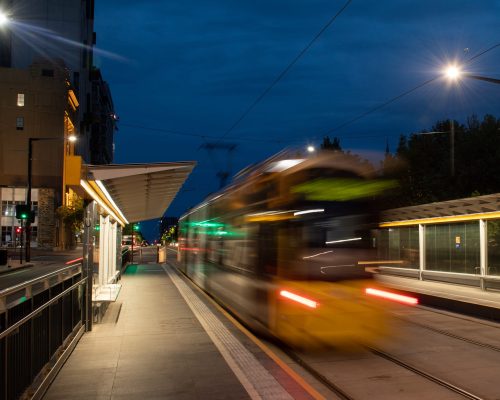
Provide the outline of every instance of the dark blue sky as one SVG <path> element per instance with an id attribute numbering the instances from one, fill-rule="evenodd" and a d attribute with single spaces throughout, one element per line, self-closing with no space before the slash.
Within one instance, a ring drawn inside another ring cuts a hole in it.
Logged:
<path id="1" fill-rule="evenodd" d="M 194 1 L 160 0 L 108 0 L 96 3 L 97 47 L 119 54 L 128 61 L 96 56 L 96 61 L 110 85 L 120 123 L 116 138 L 115 163 L 197 160 L 198 166 L 167 213 L 177 216 L 218 188 L 215 170 L 227 165 L 227 155 L 221 152 L 210 157 L 206 151 L 199 148 L 204 138 L 144 129 L 154 128 L 194 135 L 221 136 L 343 5 L 346 1 L 306 0 L 253 1 L 233 0 Z M 456 88 L 441 80 L 437 80 L 385 108 L 339 130 L 331 131 L 335 127 L 439 74 L 440 67 L 449 60 L 465 60 L 500 42 L 500 0 L 358 1 L 354 0 L 302 58 L 225 140 L 238 144 L 232 163 L 233 173 L 252 163 L 260 161 L 289 145 L 305 145 L 310 142 L 318 143 L 325 134 L 340 137 L 343 148 L 366 154 L 373 159 L 383 152 L 388 139 L 391 150 L 395 149 L 399 135 L 430 128 L 435 121 L 452 117 L 461 121 L 474 112 L 481 117 L 487 112 L 500 118 L 500 86 L 466 79 Z M 467 69 L 477 74 L 500 78 L 500 47 L 478 58 Z"/>

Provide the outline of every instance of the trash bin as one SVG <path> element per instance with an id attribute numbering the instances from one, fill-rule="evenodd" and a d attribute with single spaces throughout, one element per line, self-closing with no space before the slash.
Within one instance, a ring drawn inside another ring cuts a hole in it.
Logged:
<path id="1" fill-rule="evenodd" d="M 0 265 L 6 265 L 7 263 L 7 249 L 0 249 Z"/>

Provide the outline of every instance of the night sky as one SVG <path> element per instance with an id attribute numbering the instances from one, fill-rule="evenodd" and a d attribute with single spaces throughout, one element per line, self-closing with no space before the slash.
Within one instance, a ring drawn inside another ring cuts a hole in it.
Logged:
<path id="1" fill-rule="evenodd" d="M 95 55 L 95 62 L 110 85 L 119 121 L 119 129 L 115 137 L 115 163 L 184 161 L 196 160 L 199 164 L 166 214 L 170 216 L 178 216 L 218 188 L 217 170 L 228 166 L 227 151 L 210 154 L 200 147 L 203 143 L 217 141 L 343 6 L 347 1 L 305 0 L 270 0 L 266 1 L 226 0 L 201 1 L 155 0 L 108 0 L 96 2 L 95 27 L 98 48 L 115 53 L 120 57 Z M 381 159 L 388 140 L 391 151 L 395 151 L 399 135 L 429 129 L 436 121 L 451 118 L 464 122 L 466 117 L 475 113 L 481 118 L 487 113 L 500 117 L 500 85 L 465 79 L 458 86 L 438 79 L 374 113 L 349 124 L 345 123 L 428 80 L 438 76 L 444 64 L 452 60 L 465 61 L 500 42 L 500 1 L 487 0 L 379 1 L 353 1 L 347 7 L 281 80 L 223 141 L 238 144 L 232 158 L 231 170 L 233 174 L 248 165 L 260 161 L 288 146 L 305 146 L 310 143 L 319 144 L 325 135 L 340 137 L 342 147 L 362 154 L 372 160 Z M 465 70 L 479 75 L 500 78 L 500 46 L 469 62 Z M 146 235 L 153 239 L 156 232 L 150 222 L 146 227 Z"/>

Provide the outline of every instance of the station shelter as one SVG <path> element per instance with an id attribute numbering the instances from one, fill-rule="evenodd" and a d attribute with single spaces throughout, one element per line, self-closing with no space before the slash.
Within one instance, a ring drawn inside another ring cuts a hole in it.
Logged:
<path id="1" fill-rule="evenodd" d="M 378 233 L 378 242 L 380 269 L 382 273 L 424 280 L 451 283 L 472 286 L 487 290 L 500 290 L 500 193 L 488 195 L 426 204 L 389 210 L 382 215 L 383 222 Z"/>
<path id="2" fill-rule="evenodd" d="M 83 270 L 88 279 L 86 316 L 87 330 L 91 329 L 94 304 L 115 301 L 121 286 L 119 282 L 122 263 L 122 229 L 128 224 L 152 219 L 161 218 L 196 165 L 195 161 L 139 164 L 105 165 L 81 165 L 81 157 L 75 156 L 67 160 L 65 181 L 68 186 L 84 199 Z"/>

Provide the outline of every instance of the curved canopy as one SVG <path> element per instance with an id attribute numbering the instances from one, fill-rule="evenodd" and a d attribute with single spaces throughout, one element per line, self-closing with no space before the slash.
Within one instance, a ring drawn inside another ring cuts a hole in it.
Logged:
<path id="1" fill-rule="evenodd" d="M 160 218 L 170 205 L 196 164 L 193 160 L 185 162 L 171 162 L 165 163 L 93 165 L 88 166 L 89 179 L 94 180 L 104 193 L 109 193 L 110 201 L 114 202 L 119 209 L 130 223 L 145 220 Z"/>

